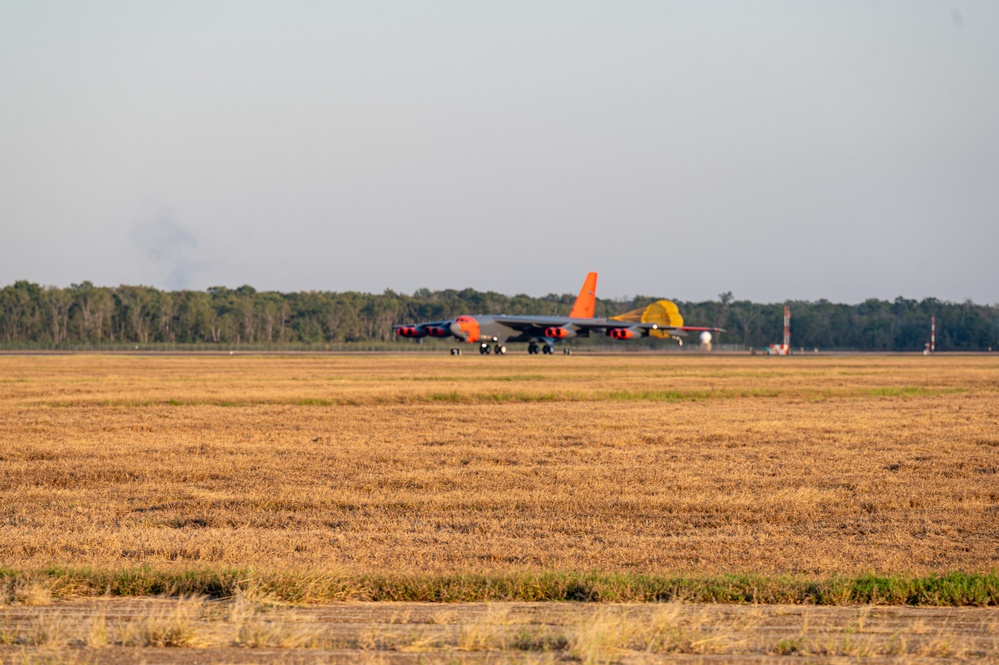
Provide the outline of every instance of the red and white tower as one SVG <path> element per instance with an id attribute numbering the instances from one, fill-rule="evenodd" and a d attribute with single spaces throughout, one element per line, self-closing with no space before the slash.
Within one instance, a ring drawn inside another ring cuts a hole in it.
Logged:
<path id="1" fill-rule="evenodd" d="M 784 310 L 784 322 L 783 345 L 788 354 L 790 351 L 790 309 L 789 305 L 785 305 Z"/>
<path id="2" fill-rule="evenodd" d="M 782 344 L 773 344 L 766 348 L 769 355 L 779 355 L 783 356 L 790 355 L 790 309 L 789 305 L 785 305 L 784 310 L 784 331 Z"/>
<path id="3" fill-rule="evenodd" d="M 935 333 L 936 329 L 935 324 L 935 315 L 931 315 L 931 332 L 930 351 L 931 353 L 935 352 L 935 339 L 936 335 Z"/>

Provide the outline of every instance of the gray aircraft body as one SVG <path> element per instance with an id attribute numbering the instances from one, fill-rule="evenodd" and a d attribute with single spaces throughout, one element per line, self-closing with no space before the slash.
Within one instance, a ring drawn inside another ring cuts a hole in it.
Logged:
<path id="1" fill-rule="evenodd" d="M 482 314 L 457 316 L 453 319 L 397 326 L 393 328 L 397 335 L 408 338 L 454 338 L 458 341 L 471 344 L 479 343 L 479 353 L 506 354 L 508 343 L 527 343 L 529 354 L 553 354 L 555 342 L 576 337 L 588 337 L 592 334 L 604 335 L 617 340 L 627 340 L 639 337 L 683 337 L 690 331 L 704 331 L 721 332 L 718 328 L 684 326 L 673 303 L 659 301 L 672 309 L 674 316 L 654 317 L 642 316 L 637 309 L 634 317 L 594 318 L 597 273 L 590 272 L 568 316 L 541 316 L 535 315 L 515 316 Z M 452 349 L 452 354 L 460 354 L 460 349 Z"/>

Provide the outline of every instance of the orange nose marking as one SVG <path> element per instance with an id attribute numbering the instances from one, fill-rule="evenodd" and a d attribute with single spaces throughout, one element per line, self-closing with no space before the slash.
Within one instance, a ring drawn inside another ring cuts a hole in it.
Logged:
<path id="1" fill-rule="evenodd" d="M 460 328 L 467 336 L 467 342 L 472 343 L 479 340 L 481 333 L 479 324 L 476 319 L 470 316 L 459 316 L 456 320 Z"/>

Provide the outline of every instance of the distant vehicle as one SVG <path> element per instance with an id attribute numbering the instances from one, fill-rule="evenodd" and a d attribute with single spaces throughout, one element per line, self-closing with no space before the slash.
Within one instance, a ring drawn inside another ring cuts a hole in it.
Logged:
<path id="1" fill-rule="evenodd" d="M 578 337 L 589 337 L 593 334 L 603 335 L 618 341 L 650 336 L 662 338 L 683 337 L 690 331 L 725 332 L 718 328 L 685 326 L 676 305 L 669 301 L 661 300 L 645 308 L 608 318 L 594 318 L 597 273 L 590 271 L 568 315 L 564 317 L 554 316 L 461 315 L 449 320 L 394 326 L 394 332 L 401 337 L 410 338 L 432 337 L 437 338 L 453 337 L 458 341 L 470 344 L 478 343 L 480 354 L 506 354 L 508 343 L 527 343 L 528 354 L 553 354 L 555 342 Z M 461 355 L 460 347 L 451 350 L 452 355 Z M 571 349 L 565 348 L 564 353 L 571 353 Z"/>

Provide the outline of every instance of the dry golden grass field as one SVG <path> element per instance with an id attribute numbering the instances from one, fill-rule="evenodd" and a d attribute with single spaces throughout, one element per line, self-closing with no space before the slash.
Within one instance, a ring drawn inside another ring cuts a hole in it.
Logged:
<path id="1" fill-rule="evenodd" d="M 316 662 L 361 657 L 378 662 L 548 660 L 595 662 L 651 657 L 765 658 L 804 654 L 813 660 L 863 656 L 995 658 L 999 620 L 994 607 L 865 609 L 849 603 L 995 606 L 999 593 L 999 356 L 932 357 L 536 356 L 8 356 L 0 356 L 0 607 L 0 662 L 184 662 L 194 646 L 203 662 Z M 671 604 L 334 605 L 309 610 L 300 603 L 382 600 L 669 600 Z M 845 605 L 836 608 L 697 604 L 701 600 Z M 112 600 L 113 595 L 196 594 L 195 600 Z"/>
<path id="2" fill-rule="evenodd" d="M 698 356 L 408 357 L 94 356 L 0 356 L 0 565 L 23 570 L 55 565 L 109 569 L 147 564 L 158 568 L 235 567 L 362 572 L 522 571 L 527 570 L 708 574 L 737 573 L 825 575 L 997 570 L 999 558 L 999 357 L 718 357 Z"/>

